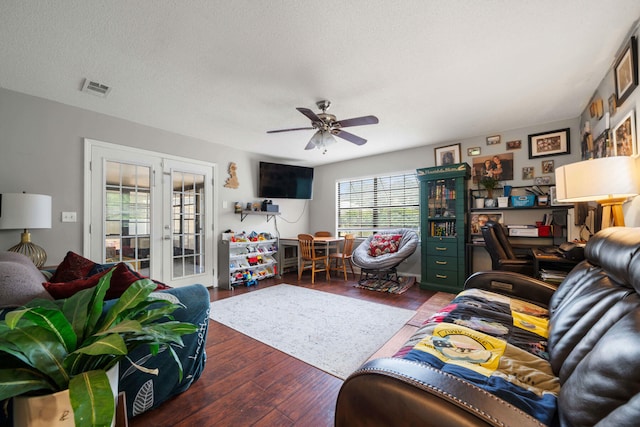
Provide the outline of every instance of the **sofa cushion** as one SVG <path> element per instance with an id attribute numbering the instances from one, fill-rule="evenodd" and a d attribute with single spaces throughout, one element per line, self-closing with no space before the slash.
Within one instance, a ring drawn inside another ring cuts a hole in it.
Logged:
<path id="1" fill-rule="evenodd" d="M 50 300 L 54 299 L 45 290 L 42 286 L 44 277 L 35 266 L 32 261 L 25 256 L 17 253 L 7 252 L 0 252 L 0 307 L 15 307 L 23 305 L 35 298 L 41 298 Z"/>
<path id="2" fill-rule="evenodd" d="M 56 283 L 65 282 L 88 277 L 90 272 L 96 263 L 73 252 L 69 251 L 66 255 L 61 264 L 57 268 L 53 276 L 50 281 Z"/>
<path id="3" fill-rule="evenodd" d="M 80 278 L 66 282 L 57 283 L 53 282 L 46 282 L 42 284 L 48 292 L 56 299 L 61 299 L 70 297 L 78 291 L 96 286 L 101 278 L 110 271 L 112 271 L 110 283 L 110 288 L 106 291 L 105 299 L 112 299 L 120 297 L 129 286 L 136 281 L 141 279 L 146 278 L 137 272 L 132 270 L 126 263 L 120 262 L 110 269 L 103 271 L 92 276 Z M 155 282 L 157 286 L 156 290 L 168 289 L 169 287 L 159 282 Z"/>

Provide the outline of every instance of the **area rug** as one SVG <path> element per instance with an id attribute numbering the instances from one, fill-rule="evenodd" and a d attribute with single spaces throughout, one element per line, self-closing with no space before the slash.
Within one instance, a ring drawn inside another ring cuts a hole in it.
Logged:
<path id="1" fill-rule="evenodd" d="M 356 287 L 374 291 L 384 292 L 396 294 L 402 294 L 412 287 L 415 283 L 415 276 L 400 276 L 398 282 L 390 281 L 382 281 L 375 279 L 370 279 L 360 284 L 353 285 Z"/>
<path id="2" fill-rule="evenodd" d="M 344 379 L 361 365 L 414 316 L 414 311 L 285 284 L 281 284 L 217 301 L 211 303 L 210 318 L 339 378 Z"/>

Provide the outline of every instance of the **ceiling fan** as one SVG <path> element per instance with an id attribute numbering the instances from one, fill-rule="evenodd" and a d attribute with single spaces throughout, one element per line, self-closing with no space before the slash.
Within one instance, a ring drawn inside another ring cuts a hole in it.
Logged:
<path id="1" fill-rule="evenodd" d="M 317 114 L 307 108 L 300 107 L 296 108 L 301 113 L 311 120 L 311 127 L 292 128 L 286 129 L 267 131 L 267 133 L 274 133 L 303 130 L 318 129 L 305 148 L 306 151 L 315 148 L 323 150 L 323 154 L 326 153 L 327 146 L 336 142 L 334 135 L 357 145 L 364 145 L 368 140 L 342 130 L 342 128 L 362 125 L 377 124 L 379 121 L 377 117 L 371 115 L 342 120 L 337 120 L 335 115 L 325 113 L 332 103 L 327 100 L 323 100 L 316 103 L 317 107 L 323 112 Z"/>

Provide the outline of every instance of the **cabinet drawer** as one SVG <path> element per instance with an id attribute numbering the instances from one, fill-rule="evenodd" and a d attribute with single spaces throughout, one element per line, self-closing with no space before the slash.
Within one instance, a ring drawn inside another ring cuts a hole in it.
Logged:
<path id="1" fill-rule="evenodd" d="M 456 241 L 447 241 L 443 240 L 441 241 L 429 241 L 427 244 L 427 255 L 444 256 L 456 256 L 458 245 Z"/>
<path id="2" fill-rule="evenodd" d="M 441 270 L 430 270 L 427 274 L 427 282 L 435 284 L 442 286 L 447 286 L 458 287 L 458 275 L 457 271 Z"/>
<path id="3" fill-rule="evenodd" d="M 432 255 L 427 257 L 426 264 L 428 271 L 437 271 L 441 270 L 446 271 L 457 270 L 458 266 L 458 261 L 457 257 L 453 257 L 439 256 Z"/>

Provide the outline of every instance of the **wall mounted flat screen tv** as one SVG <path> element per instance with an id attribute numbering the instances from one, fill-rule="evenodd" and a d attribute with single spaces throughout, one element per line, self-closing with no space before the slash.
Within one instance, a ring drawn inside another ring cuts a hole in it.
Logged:
<path id="1" fill-rule="evenodd" d="M 299 199 L 312 199 L 313 178 L 314 168 L 264 162 L 260 162 L 259 169 L 258 197 L 268 199 L 278 198 Z"/>

